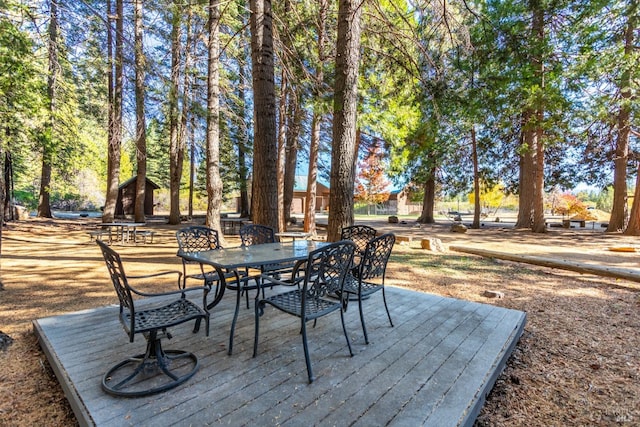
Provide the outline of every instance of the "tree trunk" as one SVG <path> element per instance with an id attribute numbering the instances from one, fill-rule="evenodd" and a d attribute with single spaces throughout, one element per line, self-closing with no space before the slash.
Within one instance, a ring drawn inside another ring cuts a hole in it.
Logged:
<path id="1" fill-rule="evenodd" d="M 193 205 L 194 189 L 196 172 L 195 157 L 196 144 L 195 129 L 195 116 L 193 113 L 191 116 L 189 131 L 188 133 L 189 149 L 189 196 L 188 214 L 190 219 L 194 218 L 193 217 Z"/>
<path id="2" fill-rule="evenodd" d="M 614 166 L 613 197 L 612 210 L 606 232 L 616 232 L 624 229 L 626 207 L 627 203 L 627 184 L 626 186 L 627 174 L 626 169 L 628 162 L 628 140 L 623 139 L 619 128 L 615 152 Z M 618 114 L 618 122 L 620 122 L 621 114 Z"/>
<path id="3" fill-rule="evenodd" d="M 240 61 L 239 65 L 240 83 L 238 89 L 238 97 L 240 104 L 240 121 L 239 125 L 240 131 L 240 136 L 238 142 L 238 165 L 240 196 L 240 205 L 239 209 L 241 217 L 245 218 L 250 216 L 249 200 L 248 193 L 248 169 L 246 163 L 246 151 L 249 145 L 247 128 L 245 123 L 246 119 L 246 110 L 245 89 L 248 79 L 245 65 Z"/>
<path id="4" fill-rule="evenodd" d="M 321 117 L 317 107 L 313 114 L 311 133 L 311 139 L 309 151 L 309 162 L 305 203 L 304 231 L 309 233 L 313 236 L 316 236 L 316 224 L 315 213 L 316 209 L 317 179 L 317 174 L 318 170 L 317 163 L 319 146 L 320 132 L 320 125 Z"/>
<path id="5" fill-rule="evenodd" d="M 472 125 L 471 131 L 472 153 L 473 172 L 474 194 L 474 216 L 471 228 L 476 229 L 480 229 L 480 215 L 481 211 L 480 188 L 479 172 L 478 163 L 477 142 L 476 138 L 475 125 Z"/>
<path id="6" fill-rule="evenodd" d="M 621 104 L 618 116 L 618 145 L 629 146 L 630 130 L 631 106 L 632 93 L 631 70 L 626 67 L 622 74 L 620 85 L 621 99 Z M 629 5 L 627 15 L 627 26 L 625 32 L 625 64 L 629 64 L 632 60 L 632 56 L 634 52 L 634 32 L 637 26 L 637 17 L 638 1 L 633 0 Z M 628 223 L 626 228 L 623 234 L 636 236 L 640 235 L 640 165 L 639 163 L 634 196 Z M 614 185 L 614 204 L 615 202 L 615 187 Z M 616 173 L 619 165 L 616 162 Z M 607 231 L 613 231 L 608 228 Z M 612 221 L 608 224 L 611 226 Z"/>
<path id="7" fill-rule="evenodd" d="M 520 156 L 520 197 L 518 217 L 516 223 L 516 228 L 531 228 L 533 232 L 545 232 L 544 207 L 544 135 L 543 131 L 544 109 L 545 71 L 544 65 L 545 57 L 544 53 L 545 35 L 544 8 L 539 0 L 531 0 L 529 6 L 532 13 L 531 42 L 529 47 L 531 54 L 531 60 L 530 65 L 534 75 L 532 85 L 537 88 L 536 99 L 533 105 L 528 106 L 523 114 L 521 155 Z"/>
<path id="8" fill-rule="evenodd" d="M 283 65 L 281 76 L 280 98 L 278 108 L 278 114 L 279 120 L 278 125 L 277 148 L 277 177 L 278 199 L 278 230 L 286 230 L 286 214 L 284 210 L 284 178 L 286 157 L 287 135 L 287 126 L 289 119 L 287 116 L 287 99 L 292 96 L 289 89 L 285 68 Z"/>
<path id="9" fill-rule="evenodd" d="M 14 185 L 13 162 L 12 156 L 9 151 L 5 151 L 3 158 L 4 159 L 3 168 L 3 173 L 4 183 L 1 190 L 4 198 L 4 202 L 1 206 L 1 213 L 2 221 L 6 222 L 8 220 L 15 220 L 15 204 L 13 203 L 14 193 Z M 8 150 L 8 146 L 0 144 L 0 147 L 4 147 Z M 7 133 L 9 132 L 7 128 Z"/>
<path id="10" fill-rule="evenodd" d="M 136 193 L 134 213 L 135 222 L 145 223 L 145 214 L 146 164 L 146 132 L 145 109 L 145 60 L 143 44 L 143 11 L 142 0 L 134 0 L 135 54 L 135 75 L 136 119 L 136 150 L 137 170 Z"/>
<path id="11" fill-rule="evenodd" d="M 304 109 L 301 107 L 302 99 L 293 91 L 288 101 L 290 106 L 288 115 L 290 122 L 287 132 L 285 155 L 284 183 L 283 192 L 283 207 L 286 224 L 291 221 L 291 211 L 293 200 L 293 193 L 295 185 L 296 170 L 298 153 L 298 140 L 303 119 L 304 119 Z"/>
<path id="12" fill-rule="evenodd" d="M 46 126 L 47 130 L 45 135 L 42 139 L 42 159 L 39 200 L 37 212 L 38 217 L 52 218 L 50 204 L 50 190 L 53 158 L 54 156 L 54 149 L 56 104 L 58 79 L 60 75 L 60 66 L 58 60 L 58 35 L 59 31 L 58 10 L 58 0 L 50 0 L 50 15 L 48 49 L 48 68 L 47 91 L 49 104 L 48 119 Z"/>
<path id="13" fill-rule="evenodd" d="M 117 203 L 120 168 L 120 154 L 122 138 L 122 108 L 123 70 L 122 66 L 123 52 L 123 0 L 116 0 L 116 25 L 115 58 L 112 51 L 113 39 L 113 31 L 110 23 L 113 18 L 110 0 L 107 0 L 107 18 L 109 23 L 107 33 L 108 42 L 109 80 L 108 94 L 109 112 L 107 182 L 107 191 L 103 216 L 103 222 L 113 222 Z"/>
<path id="14" fill-rule="evenodd" d="M 172 14 L 171 51 L 171 78 L 169 94 L 169 123 L 170 145 L 170 169 L 169 173 L 170 179 L 170 203 L 169 224 L 179 224 L 181 220 L 180 215 L 180 185 L 184 152 L 180 147 L 179 128 L 180 121 L 179 119 L 178 96 L 180 72 L 181 32 L 181 21 L 182 11 L 178 4 L 174 2 Z"/>
<path id="15" fill-rule="evenodd" d="M 219 39 L 220 21 L 219 0 L 209 0 L 209 13 L 208 28 L 209 32 L 208 45 L 208 68 L 207 91 L 207 123 L 206 178 L 208 201 L 207 206 L 206 223 L 209 227 L 218 231 L 221 239 L 220 243 L 224 246 L 224 240 L 220 223 L 220 213 L 222 202 L 222 181 L 220 175 L 219 121 L 220 115 L 219 98 L 220 94 L 219 75 L 220 37 Z"/>
<path id="16" fill-rule="evenodd" d="M 424 184 L 424 192 L 423 201 L 422 212 L 420 216 L 417 220 L 418 223 L 427 224 L 431 224 L 435 223 L 434 215 L 435 197 L 435 176 L 436 172 L 434 167 L 430 173 Z"/>
<path id="17" fill-rule="evenodd" d="M 181 122 L 179 136 L 179 146 L 183 153 L 182 157 L 184 163 L 184 154 L 187 148 L 187 143 L 189 131 L 189 116 L 191 113 L 191 104 L 192 74 L 191 66 L 192 58 L 193 32 L 192 28 L 193 14 L 191 1 L 186 3 L 186 17 L 186 40 L 184 50 L 184 67 L 183 84 L 182 105 Z M 192 216 L 192 199 L 193 195 L 192 186 L 192 175 L 190 175 L 189 183 L 188 214 L 190 219 Z M 190 171 L 192 170 L 190 161 Z"/>
<path id="18" fill-rule="evenodd" d="M 6 211 L 5 204 L 8 200 L 6 188 L 7 186 L 7 171 L 8 167 L 7 162 L 9 157 L 8 152 L 4 152 L 7 145 L 4 141 L 0 140 L 0 170 L 3 173 L 0 173 L 0 261 L 2 257 L 2 250 L 3 230 L 6 219 Z M 0 130 L 5 132 L 8 136 L 9 132 L 8 128 L 5 130 Z M 0 274 L 1 272 L 1 262 L 0 264 Z M 1 278 L 0 280 L 0 286 L 2 283 Z"/>
<path id="19" fill-rule="evenodd" d="M 533 232 L 538 233 L 542 233 L 546 232 L 546 227 L 544 215 L 544 152 L 543 129 L 541 124 L 543 114 L 542 110 L 536 111 L 537 119 L 537 127 L 535 131 L 536 143 L 535 142 L 536 152 L 534 165 L 535 169 L 534 180 L 534 191 L 532 217 L 532 223 L 531 227 Z"/>
<path id="20" fill-rule="evenodd" d="M 322 118 L 321 109 L 316 102 L 314 105 L 311 130 L 311 138 L 309 152 L 309 163 L 305 204 L 304 231 L 316 236 L 316 224 L 315 213 L 316 209 L 317 177 L 317 163 L 320 140 L 320 135 Z M 324 77 L 323 66 L 327 57 L 324 52 L 326 39 L 326 25 L 328 4 L 328 0 L 319 0 L 319 7 L 317 33 L 318 65 L 316 69 L 313 95 L 316 100 L 321 99 L 322 89 L 324 81 Z"/>
<path id="21" fill-rule="evenodd" d="M 540 91 L 539 96 L 541 99 L 537 103 L 534 114 L 535 120 L 535 127 L 533 131 L 535 139 L 534 178 L 534 189 L 532 219 L 532 231 L 538 233 L 542 233 L 546 232 L 546 226 L 544 216 L 544 134 L 543 129 L 544 109 L 545 73 L 544 60 L 544 56 L 542 47 L 544 43 L 545 33 L 544 9 L 541 3 L 537 0 L 535 0 L 533 9 L 532 26 L 533 38 L 538 42 L 537 56 L 532 57 L 532 64 Z"/>
<path id="22" fill-rule="evenodd" d="M 518 216 L 516 221 L 515 228 L 530 228 L 532 224 L 533 198 L 534 196 L 534 157 L 533 155 L 535 139 L 533 137 L 533 132 L 527 128 L 530 118 L 531 112 L 527 111 L 524 115 L 522 129 L 522 144 L 520 149 L 519 186 L 519 203 Z"/>
<path id="23" fill-rule="evenodd" d="M 273 45 L 272 28 L 272 9 L 270 0 L 250 0 L 251 20 L 252 73 L 254 98 L 254 150 L 252 196 L 252 218 L 254 223 L 268 225 L 278 229 L 278 219 L 277 156 L 276 126 L 275 113 L 276 109 L 274 79 Z"/>
<path id="24" fill-rule="evenodd" d="M 333 137 L 330 186 L 330 193 L 328 229 L 327 240 L 331 242 L 339 240 L 342 228 L 353 224 L 353 207 L 354 199 L 357 99 L 358 68 L 360 53 L 360 39 L 361 29 L 360 20 L 362 11 L 361 2 L 357 0 L 339 0 L 338 27 L 336 49 Z"/>

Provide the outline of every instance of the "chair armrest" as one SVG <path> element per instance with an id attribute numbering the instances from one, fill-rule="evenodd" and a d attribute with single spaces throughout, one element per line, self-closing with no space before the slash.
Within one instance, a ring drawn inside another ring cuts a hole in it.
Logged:
<path id="1" fill-rule="evenodd" d="M 180 294 L 182 298 L 186 298 L 186 292 L 197 291 L 203 290 L 203 308 L 205 312 L 209 313 L 207 305 L 207 298 L 210 288 L 205 286 L 201 287 L 191 287 L 178 290 L 159 293 L 150 293 L 139 291 L 129 285 L 130 290 L 137 295 L 148 297 L 157 297 L 162 296 L 175 295 Z"/>
<path id="2" fill-rule="evenodd" d="M 200 287 L 190 287 L 178 290 L 158 293 L 153 293 L 143 292 L 138 290 L 134 288 L 129 285 L 130 290 L 137 295 L 148 297 L 161 296 L 180 294 L 184 295 L 187 292 L 199 290 L 204 290 L 206 294 L 209 292 L 209 288 L 204 286 Z"/>
<path id="3" fill-rule="evenodd" d="M 293 277 L 299 274 L 299 270 L 302 269 L 304 270 L 306 264 L 308 260 L 307 259 L 303 259 L 296 262 L 292 270 L 292 277 Z"/>
<path id="4" fill-rule="evenodd" d="M 270 282 L 274 284 L 285 286 L 296 286 L 301 282 L 304 280 L 304 276 L 298 277 L 292 276 L 292 278 L 287 280 L 283 280 L 277 279 L 274 277 L 268 274 L 261 274 L 259 277 L 266 281 Z"/>

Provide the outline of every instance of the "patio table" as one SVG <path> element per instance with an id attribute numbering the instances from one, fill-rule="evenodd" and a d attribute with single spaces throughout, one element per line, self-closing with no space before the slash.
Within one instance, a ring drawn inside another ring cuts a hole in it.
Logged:
<path id="1" fill-rule="evenodd" d="M 199 252 L 185 253 L 178 252 L 178 256 L 190 261 L 212 266 L 225 272 L 236 271 L 235 279 L 238 283 L 241 279 L 236 270 L 247 268 L 254 268 L 266 265 L 298 261 L 307 259 L 310 252 L 323 246 L 328 243 L 308 240 L 282 243 L 270 243 L 212 250 Z M 231 326 L 228 354 L 232 354 L 234 332 L 239 310 L 242 287 L 237 283 L 236 306 Z M 216 304 L 222 297 L 224 291 L 224 286 L 216 300 Z"/>

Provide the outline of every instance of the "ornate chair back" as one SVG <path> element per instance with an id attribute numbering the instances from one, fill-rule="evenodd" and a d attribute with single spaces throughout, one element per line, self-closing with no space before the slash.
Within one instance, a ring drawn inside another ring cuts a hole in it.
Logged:
<path id="1" fill-rule="evenodd" d="M 220 241 L 218 231 L 205 226 L 190 226 L 181 229 L 176 232 L 176 237 L 179 248 L 179 253 L 190 253 L 211 250 L 221 249 Z M 191 278 L 204 281 L 206 286 L 211 286 L 213 282 L 217 280 L 217 276 L 211 272 L 205 272 L 203 266 L 200 264 L 200 273 L 192 274 L 187 274 L 188 264 L 198 264 L 181 257 L 183 268 L 183 282 L 182 287 L 186 287 L 186 279 Z"/>
<path id="2" fill-rule="evenodd" d="M 241 227 L 239 232 L 241 240 L 243 246 L 247 246 L 268 243 L 275 243 L 275 233 L 273 228 L 269 226 L 256 224 L 246 224 Z"/>
<path id="3" fill-rule="evenodd" d="M 341 239 L 345 240 L 350 240 L 354 242 L 356 246 L 356 255 L 363 256 L 367 245 L 369 241 L 376 237 L 377 231 L 372 227 L 365 225 L 355 225 L 342 228 L 341 233 Z"/>
<path id="4" fill-rule="evenodd" d="M 130 342 L 134 342 L 135 326 L 135 307 L 131 290 L 119 254 L 113 250 L 101 241 L 96 241 L 100 247 L 112 282 L 119 300 L 120 310 L 120 320 L 130 338 Z"/>
<path id="5" fill-rule="evenodd" d="M 359 266 L 358 275 L 361 280 L 369 280 L 377 278 L 384 278 L 388 261 L 395 242 L 395 234 L 388 233 L 370 240 L 365 249 L 364 255 Z"/>
<path id="6" fill-rule="evenodd" d="M 316 301 L 331 294 L 341 294 L 342 288 L 347 274 L 351 267 L 353 257 L 355 250 L 355 244 L 347 239 L 321 248 L 310 253 L 305 266 L 305 273 L 302 291 L 302 306 L 308 305 L 310 300 Z M 302 309 L 301 316 L 304 316 L 307 310 Z"/>

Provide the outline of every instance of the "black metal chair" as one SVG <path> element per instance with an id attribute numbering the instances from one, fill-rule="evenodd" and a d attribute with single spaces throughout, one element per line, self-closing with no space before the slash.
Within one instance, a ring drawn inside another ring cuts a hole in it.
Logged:
<path id="1" fill-rule="evenodd" d="M 102 378 L 102 387 L 106 393 L 118 396 L 137 397 L 166 391 L 183 383 L 195 374 L 199 366 L 197 357 L 193 353 L 180 350 L 163 350 L 161 342 L 162 337 L 171 338 L 168 328 L 190 321 L 195 319 L 194 333 L 198 332 L 202 320 L 205 321 L 206 335 L 209 335 L 209 313 L 206 307 L 208 287 L 190 288 L 162 293 L 149 293 L 141 292 L 130 286 L 119 255 L 102 241 L 96 241 L 100 247 L 120 303 L 119 318 L 132 343 L 136 334 L 143 334 L 147 342 L 146 352 L 126 359 L 110 368 Z M 203 292 L 203 309 L 186 298 L 186 292 L 198 290 Z M 169 271 L 143 276 L 129 276 L 137 279 L 150 278 L 170 274 L 176 274 L 179 283 L 181 279 L 181 271 Z M 180 294 L 179 298 L 171 300 L 167 296 Z M 134 299 L 134 294 L 139 297 L 147 297 Z"/>
<path id="2" fill-rule="evenodd" d="M 271 243 L 275 243 L 275 231 L 271 226 L 256 224 L 246 224 L 241 227 L 239 232 L 242 245 L 247 246 L 258 244 Z"/>
<path id="3" fill-rule="evenodd" d="M 265 305 L 270 305 L 288 314 L 299 317 L 301 321 L 301 331 L 308 377 L 310 383 L 314 381 L 307 340 L 306 323 L 311 320 L 315 320 L 336 311 L 340 311 L 342 326 L 351 357 L 353 353 L 344 322 L 344 313 L 347 303 L 346 299 L 335 300 L 327 297 L 331 294 L 346 295 L 342 290 L 347 275 L 352 265 L 355 244 L 350 241 L 340 241 L 325 246 L 310 253 L 306 261 L 297 264 L 292 274 L 290 281 L 283 281 L 264 274 L 263 278 L 273 283 L 288 286 L 297 286 L 302 282 L 302 287 L 261 299 L 256 295 L 255 317 L 254 358 L 257 354 L 259 330 L 259 319 L 264 313 Z M 304 276 L 300 279 L 297 274 L 304 270 Z"/>
<path id="4" fill-rule="evenodd" d="M 377 230 L 372 227 L 365 225 L 352 225 L 354 226 L 343 227 L 341 231 L 341 240 L 350 240 L 354 242 L 356 246 L 356 253 L 355 255 L 358 259 L 356 264 L 359 264 L 359 260 L 364 254 L 367 245 L 371 240 L 377 236 Z"/>
<path id="5" fill-rule="evenodd" d="M 269 226 L 257 224 L 246 224 L 239 229 L 239 233 L 242 246 L 247 246 L 270 243 L 275 243 L 275 230 Z M 257 285 L 252 287 L 247 286 L 249 281 L 245 282 L 245 286 L 242 290 L 246 297 L 246 304 L 249 309 L 249 290 L 255 289 L 261 285 L 262 281 L 260 275 L 266 271 L 270 270 L 270 266 L 257 266 L 255 267 L 249 267 L 247 270 L 248 279 L 254 279 Z M 260 273 L 256 275 L 249 275 L 249 268 L 260 270 Z"/>
<path id="6" fill-rule="evenodd" d="M 395 243 L 395 234 L 388 233 L 373 239 L 366 245 L 364 253 L 359 264 L 351 273 L 347 278 L 343 289 L 350 299 L 358 299 L 359 312 L 366 344 L 369 343 L 364 317 L 362 301 L 374 293 L 382 290 L 384 304 L 390 324 L 393 328 L 393 323 L 388 309 L 384 285 L 387 264 L 393 247 Z"/>
<path id="7" fill-rule="evenodd" d="M 242 246 L 247 246 L 261 244 L 272 243 L 276 243 L 275 234 L 275 230 L 270 226 L 255 224 L 248 224 L 241 227 L 239 231 L 242 244 Z M 274 264 L 262 265 L 256 268 L 260 270 L 260 274 L 248 277 L 255 280 L 257 286 L 262 285 L 261 275 L 267 273 L 272 276 L 276 276 L 291 273 L 292 270 L 295 263 L 278 263 Z M 246 303 L 248 309 L 249 307 L 248 294 Z M 256 289 L 254 287 L 250 289 Z"/>
<path id="8" fill-rule="evenodd" d="M 205 226 L 189 226 L 176 231 L 176 237 L 179 248 L 179 253 L 190 253 L 211 250 L 221 249 L 220 241 L 218 231 Z M 193 264 L 197 264 L 182 257 L 183 271 L 183 288 L 185 287 L 187 278 L 202 280 L 209 286 L 217 280 L 215 273 L 211 271 L 205 273 L 201 264 L 199 273 L 188 274 L 188 265 Z"/>
<path id="9" fill-rule="evenodd" d="M 205 226 L 189 226 L 176 231 L 176 237 L 178 244 L 178 255 L 210 250 L 222 249 L 220 242 L 218 231 Z M 183 268 L 183 277 L 182 288 L 186 288 L 186 282 L 188 278 L 203 281 L 204 285 L 211 289 L 215 288 L 213 295 L 213 301 L 208 304 L 208 309 L 210 309 L 220 301 L 224 293 L 224 287 L 220 285 L 219 277 L 216 271 L 210 270 L 205 272 L 205 266 L 200 263 L 193 262 L 181 257 Z M 199 264 L 199 273 L 188 273 L 189 269 L 189 265 Z"/>

